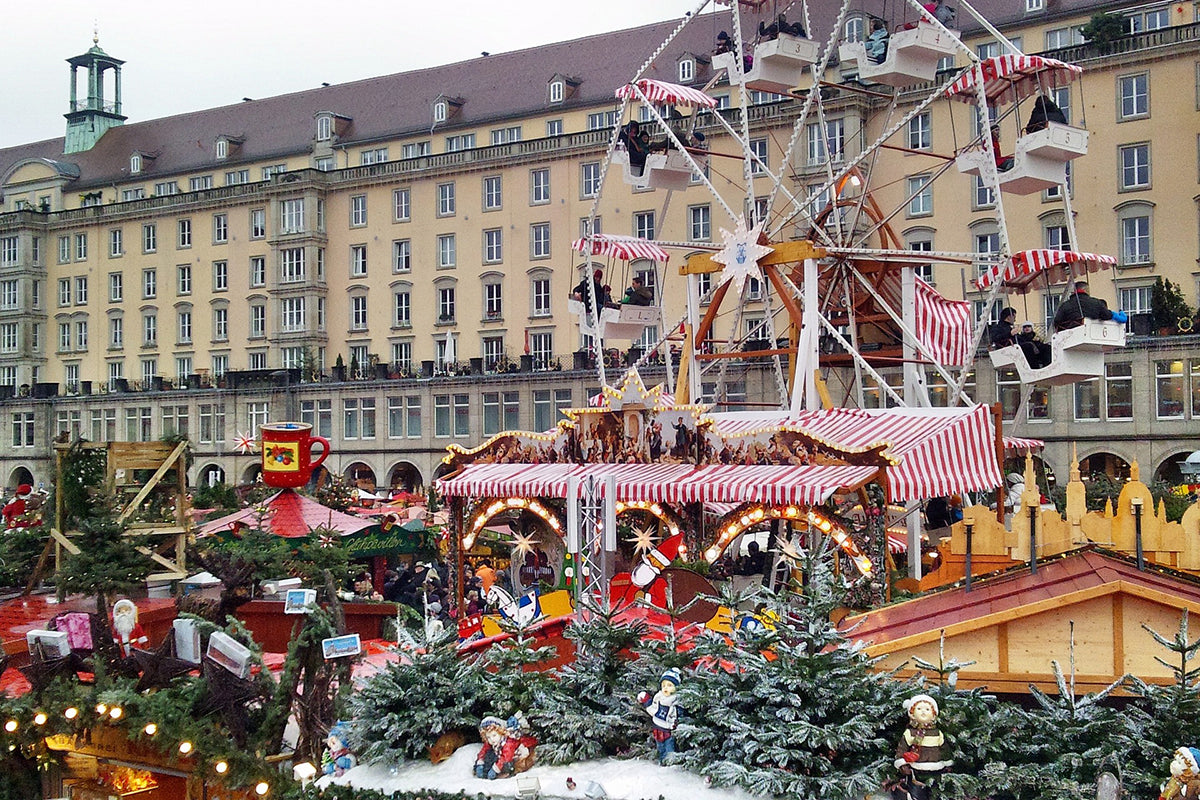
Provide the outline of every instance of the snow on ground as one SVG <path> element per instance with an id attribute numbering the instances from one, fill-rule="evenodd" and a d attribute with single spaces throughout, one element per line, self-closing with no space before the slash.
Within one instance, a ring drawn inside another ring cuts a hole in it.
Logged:
<path id="1" fill-rule="evenodd" d="M 676 766 L 666 767 L 645 759 L 626 760 L 608 759 L 575 763 L 568 766 L 536 765 L 530 770 L 512 778 L 488 780 L 474 778 L 472 768 L 481 744 L 475 743 L 460 748 L 448 759 L 437 765 L 424 761 L 404 762 L 394 767 L 382 764 L 360 766 L 350 770 L 341 778 L 322 778 L 318 785 L 343 784 L 385 792 L 435 790 L 450 793 L 464 792 L 469 796 L 483 794 L 492 797 L 515 797 L 519 778 L 536 777 L 540 782 L 540 797 L 568 800 L 588 800 L 589 781 L 598 783 L 609 800 L 654 800 L 660 796 L 670 800 L 751 800 L 754 796 L 742 790 L 707 786 L 705 779 Z M 574 790 L 567 787 L 568 776 L 574 780 Z"/>

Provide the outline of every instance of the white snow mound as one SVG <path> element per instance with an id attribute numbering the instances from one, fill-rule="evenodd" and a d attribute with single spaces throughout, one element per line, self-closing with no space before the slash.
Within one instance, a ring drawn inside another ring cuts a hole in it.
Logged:
<path id="1" fill-rule="evenodd" d="M 322 787 L 334 783 L 384 792 L 434 790 L 449 793 L 465 792 L 469 796 L 482 793 L 490 797 L 516 797 L 518 778 L 537 778 L 540 783 L 540 797 L 567 800 L 589 800 L 587 792 L 589 782 L 600 784 L 608 800 L 654 800 L 660 796 L 670 800 L 762 800 L 738 788 L 718 788 L 707 785 L 705 779 L 678 766 L 662 766 L 650 760 L 638 759 L 625 760 L 609 759 L 581 762 L 565 766 L 536 765 L 530 770 L 512 778 L 488 780 L 474 778 L 472 768 L 481 744 L 476 743 L 461 747 L 449 758 L 437 765 L 424 761 L 406 761 L 394 766 L 379 763 L 352 768 L 340 778 L 324 777 L 317 784 Z M 567 778 L 574 780 L 575 789 L 568 789 Z"/>

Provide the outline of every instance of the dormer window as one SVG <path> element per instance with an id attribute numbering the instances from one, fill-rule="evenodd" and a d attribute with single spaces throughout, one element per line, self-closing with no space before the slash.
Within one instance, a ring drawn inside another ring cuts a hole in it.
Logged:
<path id="1" fill-rule="evenodd" d="M 328 141 L 332 139 L 332 117 L 327 115 L 322 115 L 317 118 L 316 123 L 316 137 L 317 141 Z"/>
<path id="2" fill-rule="evenodd" d="M 216 159 L 221 160 L 228 158 L 228 141 L 224 139 L 218 139 L 216 143 Z"/>
<path id="3" fill-rule="evenodd" d="M 439 101 L 434 104 L 433 113 L 433 121 L 437 123 L 445 122 L 448 116 L 448 105 L 446 101 Z"/>
<path id="4" fill-rule="evenodd" d="M 565 93 L 564 82 L 560 80 L 555 80 L 549 84 L 549 101 L 552 103 L 562 103 L 564 99 Z"/>
<path id="5" fill-rule="evenodd" d="M 678 77 L 680 83 L 690 83 L 695 79 L 696 69 L 696 63 L 694 59 L 690 57 L 686 57 L 678 62 Z"/>
<path id="6" fill-rule="evenodd" d="M 129 172 L 132 174 L 138 174 L 142 171 L 143 165 L 141 153 L 135 153 L 130 156 L 129 165 Z"/>

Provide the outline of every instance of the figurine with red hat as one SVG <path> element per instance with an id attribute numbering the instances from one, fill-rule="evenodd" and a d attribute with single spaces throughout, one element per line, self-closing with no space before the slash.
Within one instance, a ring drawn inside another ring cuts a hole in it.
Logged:
<path id="1" fill-rule="evenodd" d="M 680 533 L 664 540 L 656 546 L 644 552 L 641 558 L 641 563 L 634 567 L 631 574 L 631 581 L 633 585 L 641 589 L 646 589 L 659 577 L 663 569 L 667 567 L 677 558 L 686 553 L 686 547 L 684 543 L 684 534 Z"/>
<path id="2" fill-rule="evenodd" d="M 6 530 L 30 527 L 40 523 L 36 520 L 31 520 L 26 515 L 34 509 L 32 502 L 34 488 L 29 484 L 22 484 L 17 487 L 15 496 L 3 506 L 2 513 Z"/>

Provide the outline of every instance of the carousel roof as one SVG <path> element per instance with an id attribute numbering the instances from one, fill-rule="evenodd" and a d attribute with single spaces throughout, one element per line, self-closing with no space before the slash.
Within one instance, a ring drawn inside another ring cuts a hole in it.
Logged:
<path id="1" fill-rule="evenodd" d="M 785 412 L 770 413 L 744 412 L 714 415 L 714 432 L 724 436 L 769 428 L 798 431 L 846 449 L 865 449 L 874 445 L 887 444 L 887 454 L 900 462 L 886 468 L 888 500 L 893 502 L 990 489 L 1000 485 L 1003 479 L 996 457 L 995 427 L 990 409 L 983 405 L 952 408 L 835 409 L 804 412 L 791 417 Z"/>
<path id="2" fill-rule="evenodd" d="M 591 255 L 604 255 L 626 261 L 638 259 L 648 259 L 660 262 L 666 262 L 670 256 L 665 249 L 651 241 L 637 237 L 606 234 L 595 234 L 595 235 L 574 240 L 571 247 L 576 252 L 587 253 L 590 247 Z"/>
<path id="3" fill-rule="evenodd" d="M 1036 249 L 1015 252 L 1009 260 L 990 269 L 974 281 L 980 290 L 988 290 L 997 280 L 1002 281 L 1006 290 L 1023 294 L 1028 293 L 1037 278 L 1044 275 L 1047 285 L 1064 282 L 1074 275 L 1084 272 L 1092 272 L 1114 266 L 1117 261 L 1113 256 L 1054 249 Z"/>
<path id="4" fill-rule="evenodd" d="M 840 489 L 861 485 L 875 475 L 877 468 L 869 466 L 707 465 L 698 467 L 690 464 L 572 464 L 568 463 L 528 464 L 488 463 L 467 466 L 457 477 L 437 481 L 439 491 L 446 496 L 493 497 L 567 497 L 568 478 L 615 477 L 617 500 L 677 503 L 730 503 L 759 502 L 773 504 L 816 505 L 824 502 Z"/>
<path id="5" fill-rule="evenodd" d="M 715 108 L 717 104 L 716 98 L 699 89 L 652 79 L 641 79 L 635 83 L 627 84 L 617 89 L 614 96 L 621 99 L 637 99 L 637 93 L 634 89 L 635 86 L 650 102 L 711 108 Z"/>
<path id="6" fill-rule="evenodd" d="M 277 536 L 290 538 L 306 536 L 315 528 L 329 528 L 345 536 L 358 532 L 377 524 L 376 520 L 353 516 L 336 511 L 290 489 L 285 489 L 265 501 L 269 511 L 267 522 L 269 530 Z M 199 528 L 202 536 L 259 524 L 258 514 L 254 508 L 247 508 L 206 523 Z"/>
<path id="7" fill-rule="evenodd" d="M 1084 71 L 1077 65 L 1039 56 L 1016 54 L 1007 54 L 984 59 L 974 68 L 964 71 L 945 92 L 947 96 L 969 103 L 975 102 L 977 81 L 981 75 L 986 96 L 989 104 L 1007 104 L 1059 86 L 1067 85 Z"/>

